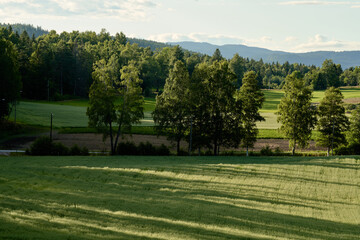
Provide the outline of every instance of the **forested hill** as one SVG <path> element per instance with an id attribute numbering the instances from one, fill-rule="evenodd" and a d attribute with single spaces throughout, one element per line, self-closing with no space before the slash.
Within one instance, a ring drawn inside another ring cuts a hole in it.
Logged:
<path id="1" fill-rule="evenodd" d="M 127 38 L 127 39 L 130 44 L 134 44 L 135 43 L 139 45 L 140 47 L 147 48 L 145 47 L 150 47 L 152 51 L 154 51 L 158 49 L 161 49 L 165 47 L 171 47 L 171 45 L 169 44 L 148 40 L 133 38 Z"/>
<path id="2" fill-rule="evenodd" d="M 287 61 L 290 63 L 301 63 L 310 66 L 310 65 L 321 66 L 325 59 L 332 59 L 336 63 L 341 65 L 344 69 L 351 67 L 360 66 L 360 51 L 348 51 L 340 52 L 326 51 L 322 51 L 303 53 L 293 53 L 278 51 L 274 51 L 262 48 L 254 47 L 250 47 L 243 45 L 224 45 L 220 46 L 207 43 L 191 42 L 172 42 L 171 45 L 179 45 L 183 48 L 191 51 L 198 52 L 204 54 L 211 55 L 217 49 L 219 49 L 224 57 L 230 59 L 237 53 L 241 56 L 245 58 L 253 59 L 258 60 L 263 59 L 264 62 L 270 63 L 274 62 L 278 62 L 282 64 Z"/>
<path id="3" fill-rule="evenodd" d="M 40 27 L 39 26 L 35 27 L 33 25 L 27 24 L 20 24 L 18 23 L 14 24 L 10 24 L 0 23 L 0 27 L 7 27 L 11 26 L 12 30 L 17 33 L 20 34 L 25 31 L 26 31 L 31 38 L 34 34 L 35 39 L 36 38 L 38 37 L 49 33 L 48 31 L 43 29 Z"/>

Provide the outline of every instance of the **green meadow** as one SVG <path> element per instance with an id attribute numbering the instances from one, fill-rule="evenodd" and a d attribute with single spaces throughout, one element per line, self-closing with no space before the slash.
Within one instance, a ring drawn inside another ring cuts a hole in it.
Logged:
<path id="1" fill-rule="evenodd" d="M 54 102 L 40 101 L 22 101 L 17 107 L 17 121 L 28 125 L 49 126 L 50 124 L 50 114 L 54 113 L 53 126 L 56 128 L 68 128 L 72 127 L 79 128 L 79 127 L 83 128 L 87 127 L 88 121 L 86 114 L 86 108 L 88 105 L 88 101 L 83 99 L 78 99 L 76 100 Z M 261 112 L 266 121 L 258 123 L 258 127 L 261 129 L 276 129 L 280 126 L 277 122 L 275 113 L 277 109 L 277 106 L 285 93 L 281 90 L 264 90 L 265 98 L 266 99 Z M 145 118 L 141 122 L 140 126 L 153 126 L 154 124 L 151 114 L 155 107 L 155 98 L 145 98 L 144 111 Z M 345 99 L 360 97 L 360 88 L 343 88 L 342 91 Z M 318 102 L 324 97 L 324 91 L 315 91 L 314 94 L 313 102 Z M 14 118 L 14 110 L 11 117 Z"/>
<path id="2" fill-rule="evenodd" d="M 360 157 L 334 158 L 306 157 L 254 157 L 250 158 L 240 157 L 94 157 L 0 157 L 0 239 L 196 239 L 334 239 L 359 239 L 360 233 Z"/>

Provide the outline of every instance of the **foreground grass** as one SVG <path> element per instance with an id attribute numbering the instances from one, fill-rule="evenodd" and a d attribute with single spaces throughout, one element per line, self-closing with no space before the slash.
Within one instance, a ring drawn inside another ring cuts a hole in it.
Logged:
<path id="1" fill-rule="evenodd" d="M 0 159 L 0 239 L 176 239 L 337 239 L 358 239 L 360 234 L 360 158 L 277 158 L 197 157 L 61 157 L 10 157 Z"/>

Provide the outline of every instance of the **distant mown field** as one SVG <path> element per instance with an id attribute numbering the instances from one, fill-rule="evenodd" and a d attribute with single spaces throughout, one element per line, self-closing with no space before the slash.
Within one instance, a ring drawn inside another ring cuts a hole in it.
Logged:
<path id="1" fill-rule="evenodd" d="M 275 157 L 125 157 L 0 157 L 0 239 L 210 239 L 359 239 L 360 233 L 360 157 L 335 158 Z"/>
<path id="2" fill-rule="evenodd" d="M 83 99 L 78 100 L 62 101 L 57 102 L 37 101 L 22 101 L 17 107 L 17 121 L 31 125 L 46 126 L 50 126 L 50 114 L 54 113 L 53 126 L 57 128 L 72 127 L 87 127 L 88 123 L 88 119 L 86 115 L 86 108 L 88 105 L 88 101 Z M 258 123 L 258 128 L 263 129 L 276 129 L 280 126 L 277 122 L 275 113 L 280 100 L 284 95 L 283 90 L 264 90 L 265 96 L 265 102 L 261 110 L 261 114 L 265 117 L 266 121 Z M 155 108 L 155 98 L 145 98 L 144 113 L 145 117 L 141 122 L 140 126 L 153 126 L 154 124 L 151 113 Z M 345 99 L 360 99 L 360 88 L 341 88 Z M 313 102 L 319 102 L 324 96 L 324 91 L 315 91 L 313 95 Z M 15 116 L 12 113 L 12 118 Z"/>

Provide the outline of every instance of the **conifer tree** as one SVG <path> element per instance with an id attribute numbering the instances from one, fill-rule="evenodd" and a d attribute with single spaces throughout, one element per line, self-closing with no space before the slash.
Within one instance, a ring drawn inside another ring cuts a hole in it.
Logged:
<path id="1" fill-rule="evenodd" d="M 320 137 L 316 140 L 318 145 L 323 146 L 327 148 L 327 155 L 329 156 L 331 150 L 332 150 L 340 144 L 346 142 L 345 136 L 345 132 L 348 128 L 349 124 L 349 120 L 345 114 L 345 109 L 343 105 L 343 96 L 339 88 L 331 87 L 325 91 L 325 96 L 320 103 L 319 108 L 318 114 L 319 116 L 318 129 L 320 133 Z"/>
<path id="2" fill-rule="evenodd" d="M 253 147 L 257 137 L 258 131 L 256 124 L 257 121 L 264 121 L 265 119 L 260 115 L 259 110 L 261 108 L 264 101 L 265 100 L 264 95 L 257 83 L 256 74 L 254 71 L 251 71 L 246 73 L 243 79 L 243 83 L 238 94 L 238 98 L 240 99 L 242 106 L 242 110 L 243 114 L 242 117 L 242 121 L 244 129 L 244 135 L 242 141 L 242 146 L 246 148 L 246 154 L 248 157 L 248 151 L 249 147 Z"/>

